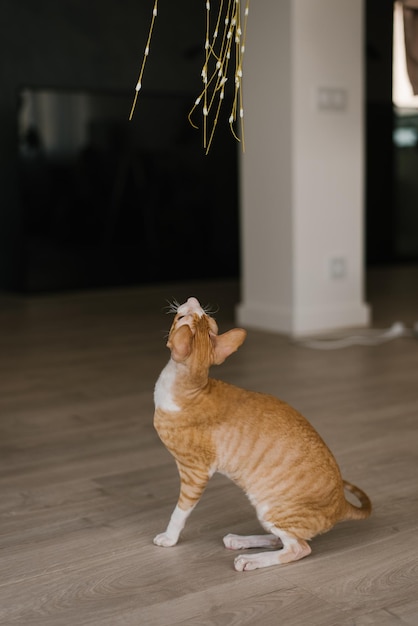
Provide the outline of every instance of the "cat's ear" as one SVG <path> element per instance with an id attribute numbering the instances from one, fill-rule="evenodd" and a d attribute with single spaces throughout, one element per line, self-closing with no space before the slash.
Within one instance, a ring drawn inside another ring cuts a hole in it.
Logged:
<path id="1" fill-rule="evenodd" d="M 245 339 L 247 334 L 245 330 L 240 328 L 236 328 L 219 335 L 213 335 L 211 336 L 214 348 L 214 364 L 220 364 L 231 354 L 237 350 L 241 346 Z"/>
<path id="2" fill-rule="evenodd" d="M 189 326 L 185 324 L 179 327 L 170 337 L 167 343 L 167 347 L 171 350 L 171 355 L 173 360 L 179 362 L 183 361 L 190 355 L 192 346 L 192 332 Z"/>

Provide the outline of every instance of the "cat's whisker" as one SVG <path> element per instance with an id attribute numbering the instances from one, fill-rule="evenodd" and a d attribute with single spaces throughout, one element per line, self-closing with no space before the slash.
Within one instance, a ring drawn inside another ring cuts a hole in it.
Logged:
<path id="1" fill-rule="evenodd" d="M 163 308 L 166 314 L 176 314 L 181 305 L 176 299 L 171 300 L 173 301 L 167 300 L 168 304 Z M 216 314 L 220 309 L 219 305 L 213 305 L 209 303 L 201 307 L 205 315 L 212 316 Z"/>
<path id="2" fill-rule="evenodd" d="M 218 313 L 220 309 L 219 305 L 213 305 L 209 303 L 201 308 L 203 309 L 203 310 L 206 315 L 211 316 L 212 316 Z"/>
<path id="3" fill-rule="evenodd" d="M 167 300 L 168 304 L 164 307 L 166 314 L 177 313 L 178 310 L 181 305 L 180 304 L 176 299 L 172 299 L 174 300 L 172 301 Z"/>

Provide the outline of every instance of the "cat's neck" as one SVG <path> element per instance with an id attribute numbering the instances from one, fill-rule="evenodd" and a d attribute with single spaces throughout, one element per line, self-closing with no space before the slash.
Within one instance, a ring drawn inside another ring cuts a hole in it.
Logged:
<path id="1" fill-rule="evenodd" d="M 181 406 L 183 400 L 190 400 L 197 396 L 206 387 L 208 380 L 208 370 L 199 368 L 198 370 L 190 368 L 183 363 L 179 363 L 170 358 L 170 359 L 160 375 L 155 386 L 154 395 L 155 408 L 167 411 L 181 411 Z"/>

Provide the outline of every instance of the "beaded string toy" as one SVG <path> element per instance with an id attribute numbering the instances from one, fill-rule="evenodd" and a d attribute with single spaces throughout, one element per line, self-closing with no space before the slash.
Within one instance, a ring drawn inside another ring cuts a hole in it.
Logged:
<path id="1" fill-rule="evenodd" d="M 206 0 L 206 17 L 205 58 L 201 74 L 203 87 L 189 114 L 189 121 L 194 128 L 198 128 L 193 119 L 196 109 L 201 109 L 203 120 L 203 146 L 207 154 L 211 146 L 219 118 L 220 111 L 225 97 L 225 88 L 229 75 L 233 74 L 234 84 L 234 95 L 229 119 L 229 123 L 232 133 L 237 140 L 242 142 L 242 147 L 245 151 L 244 130 L 244 116 L 242 83 L 243 71 L 243 60 L 245 49 L 250 0 L 246 0 L 244 9 L 241 0 L 219 0 L 219 7 L 212 32 L 211 28 L 212 18 L 211 4 L 210 0 Z M 135 94 L 129 118 L 131 120 L 133 116 L 139 92 L 141 90 L 144 71 L 149 52 L 152 35 L 158 12 L 158 0 L 154 0 L 154 4 L 151 22 L 139 76 L 135 90 Z M 235 59 L 235 65 L 231 70 L 231 57 Z"/>

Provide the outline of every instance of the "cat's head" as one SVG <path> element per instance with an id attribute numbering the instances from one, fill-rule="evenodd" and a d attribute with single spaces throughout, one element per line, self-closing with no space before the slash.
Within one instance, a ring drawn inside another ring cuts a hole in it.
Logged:
<path id="1" fill-rule="evenodd" d="M 201 365 L 209 367 L 214 364 L 220 364 L 231 354 L 237 350 L 244 341 L 246 336 L 246 331 L 240 328 L 236 328 L 219 335 L 216 321 L 201 306 L 197 298 L 191 297 L 184 304 L 177 306 L 176 313 L 169 334 L 167 346 L 171 351 L 172 360 L 179 362 L 198 361 Z"/>

